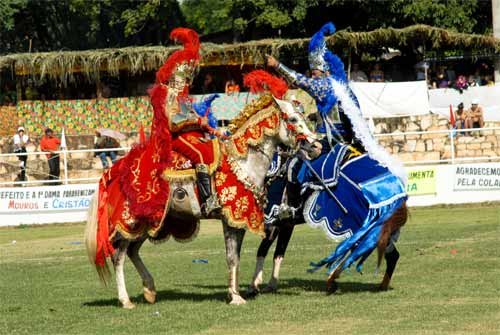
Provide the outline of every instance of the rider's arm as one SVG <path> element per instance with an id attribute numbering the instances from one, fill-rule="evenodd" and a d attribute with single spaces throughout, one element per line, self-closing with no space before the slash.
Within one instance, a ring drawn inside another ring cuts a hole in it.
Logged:
<path id="1" fill-rule="evenodd" d="M 289 82 L 294 84 L 305 91 L 314 98 L 322 100 L 327 92 L 328 88 L 328 83 L 326 78 L 315 78 L 317 79 L 310 78 L 291 69 L 281 63 L 279 63 L 275 68 L 277 72 L 283 76 Z"/>

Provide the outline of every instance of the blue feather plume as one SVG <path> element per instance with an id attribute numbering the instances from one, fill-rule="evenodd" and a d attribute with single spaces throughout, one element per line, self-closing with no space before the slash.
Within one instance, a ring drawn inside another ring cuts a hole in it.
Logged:
<path id="1" fill-rule="evenodd" d="M 328 65 L 330 74 L 337 80 L 343 82 L 347 82 L 347 76 L 344 68 L 344 64 L 340 58 L 336 55 L 329 51 L 328 50 L 325 54 L 325 59 Z"/>
<path id="2" fill-rule="evenodd" d="M 323 25 L 321 29 L 313 35 L 310 41 L 309 46 L 309 52 L 311 52 L 317 50 L 318 48 L 322 48 L 326 47 L 324 37 L 333 34 L 336 30 L 335 25 L 331 22 L 329 22 L 324 25 Z"/>
<path id="3" fill-rule="evenodd" d="M 209 109 L 210 108 L 213 101 L 221 95 L 218 94 L 213 94 L 208 97 L 205 100 L 193 103 L 193 108 L 198 115 L 202 117 L 208 116 L 208 123 L 212 128 L 216 128 L 217 126 L 217 120 L 213 114 L 211 110 L 210 109 L 208 113 L 206 116 L 207 109 Z"/>

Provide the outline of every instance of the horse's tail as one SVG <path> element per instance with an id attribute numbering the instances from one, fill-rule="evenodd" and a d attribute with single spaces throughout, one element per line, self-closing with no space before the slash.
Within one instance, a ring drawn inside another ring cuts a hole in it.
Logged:
<path id="1" fill-rule="evenodd" d="M 104 264 L 102 265 L 96 263 L 96 258 L 98 246 L 97 240 L 98 220 L 98 208 L 99 190 L 93 196 L 89 207 L 88 214 L 87 223 L 85 229 L 85 242 L 86 248 L 90 263 L 94 266 L 98 274 L 100 281 L 106 286 L 111 277 L 109 267 L 106 260 L 104 260 Z"/>
<path id="2" fill-rule="evenodd" d="M 387 247 L 391 234 L 401 228 L 406 222 L 408 218 L 408 209 L 405 201 L 402 206 L 396 210 L 392 216 L 385 222 L 377 244 L 378 258 L 377 267 L 379 267 L 382 261 L 383 256 Z"/>

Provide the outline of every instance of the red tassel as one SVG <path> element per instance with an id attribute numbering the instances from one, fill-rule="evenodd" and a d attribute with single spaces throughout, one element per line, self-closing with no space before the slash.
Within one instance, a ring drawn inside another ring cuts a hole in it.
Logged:
<path id="1" fill-rule="evenodd" d="M 287 83 L 282 79 L 272 75 L 268 72 L 263 70 L 256 70 L 249 73 L 244 76 L 244 85 L 250 89 L 252 93 L 258 93 L 268 91 L 270 91 L 272 95 L 281 100 L 288 89 Z"/>

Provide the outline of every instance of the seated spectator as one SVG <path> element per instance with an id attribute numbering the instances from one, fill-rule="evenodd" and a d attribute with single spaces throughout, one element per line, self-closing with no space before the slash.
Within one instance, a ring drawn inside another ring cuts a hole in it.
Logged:
<path id="1" fill-rule="evenodd" d="M 381 69 L 381 67 L 380 63 L 375 63 L 373 70 L 370 73 L 370 82 L 383 82 L 385 81 L 384 77 L 384 73 Z"/>
<path id="2" fill-rule="evenodd" d="M 468 88 L 468 82 L 465 76 L 463 75 L 459 75 L 455 82 L 454 87 L 461 93 L 463 93 L 463 89 L 464 90 Z"/>
<path id="3" fill-rule="evenodd" d="M 240 88 L 233 79 L 230 79 L 230 80 L 226 82 L 225 88 L 225 92 L 227 95 L 231 95 L 240 91 Z"/>
<path id="4" fill-rule="evenodd" d="M 438 88 L 448 88 L 450 84 L 450 83 L 444 71 L 443 72 L 442 70 L 437 73 L 436 77 L 433 81 L 433 87 Z"/>
<path id="5" fill-rule="evenodd" d="M 96 133 L 95 145 L 95 149 L 108 149 L 119 148 L 120 146 L 117 140 L 111 137 L 107 136 L 102 136 L 100 132 L 96 130 L 95 135 Z M 112 165 L 116 162 L 117 158 L 117 150 L 110 150 L 108 151 L 103 151 L 95 152 L 95 156 L 99 156 L 101 160 L 103 169 L 107 169 L 111 167 L 106 157 L 110 157 Z"/>
<path id="6" fill-rule="evenodd" d="M 361 70 L 360 69 L 358 64 L 353 64 L 350 76 L 351 81 L 360 82 L 367 82 L 368 80 L 368 78 L 366 74 Z"/>
<path id="7" fill-rule="evenodd" d="M 476 77 L 473 75 L 469 75 L 467 83 L 468 87 L 478 87 L 479 85 L 480 84 L 476 81 Z"/>
<path id="8" fill-rule="evenodd" d="M 488 86 L 492 87 L 490 86 L 495 86 L 495 84 L 493 80 L 492 81 L 492 76 L 490 75 L 486 75 L 484 78 L 484 83 L 485 83 L 484 85 Z"/>
<path id="9" fill-rule="evenodd" d="M 471 121 L 471 120 L 468 113 L 464 108 L 464 103 L 459 103 L 458 108 L 455 112 L 455 118 L 456 122 L 455 123 L 455 127 L 458 129 L 467 129 L 472 128 Z"/>
<path id="10" fill-rule="evenodd" d="M 471 103 L 471 106 L 468 112 L 469 115 L 471 119 L 471 122 L 472 128 L 483 128 L 484 126 L 484 113 L 482 108 L 479 104 L 478 99 L 473 99 Z"/>
<path id="11" fill-rule="evenodd" d="M 201 93 L 204 94 L 210 94 L 218 92 L 214 81 L 213 76 L 211 73 L 207 73 L 205 76 L 204 81 L 201 88 Z"/>

